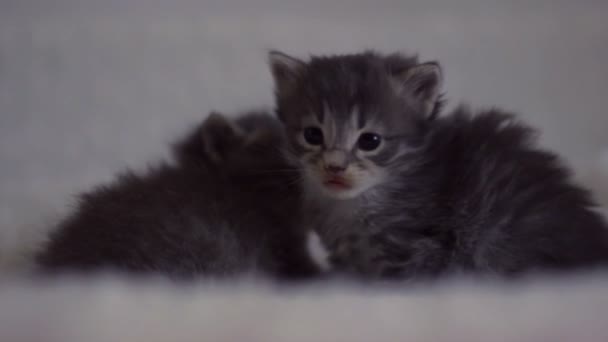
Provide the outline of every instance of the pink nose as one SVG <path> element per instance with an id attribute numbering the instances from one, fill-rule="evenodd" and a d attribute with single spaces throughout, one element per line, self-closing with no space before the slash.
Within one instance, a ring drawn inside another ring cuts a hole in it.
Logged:
<path id="1" fill-rule="evenodd" d="M 329 164 L 330 165 L 325 165 L 325 171 L 329 173 L 336 174 L 342 173 L 345 169 L 345 167 L 344 166 Z"/>

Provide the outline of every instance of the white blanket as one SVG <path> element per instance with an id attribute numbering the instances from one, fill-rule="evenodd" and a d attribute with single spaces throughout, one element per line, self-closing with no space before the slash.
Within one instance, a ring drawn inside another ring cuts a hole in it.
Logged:
<path id="1" fill-rule="evenodd" d="M 181 287 L 153 281 L 130 281 L 114 279 L 65 280 L 54 284 L 17 282 L 0 284 L 0 341 L 88 342 L 235 341 L 259 342 L 288 341 L 329 341 L 333 342 L 374 341 L 443 341 L 447 342 L 498 341 L 604 342 L 608 340 L 608 276 L 590 275 L 575 279 L 548 279 L 507 285 L 454 282 L 435 288 L 401 289 L 361 289 L 344 284 L 279 291 L 263 284 L 241 286 L 216 284 Z"/>

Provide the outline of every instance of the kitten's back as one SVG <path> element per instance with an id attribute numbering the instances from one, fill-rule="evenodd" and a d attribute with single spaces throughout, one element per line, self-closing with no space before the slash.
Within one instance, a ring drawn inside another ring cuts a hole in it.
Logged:
<path id="1" fill-rule="evenodd" d="M 466 108 L 459 108 L 451 116 L 441 119 L 431 137 L 434 160 L 440 165 L 444 182 L 438 195 L 454 206 L 451 219 L 460 230 L 459 234 L 475 245 L 472 262 L 478 266 L 505 272 L 516 271 L 527 268 L 565 269 L 591 266 L 595 264 L 608 264 L 608 228 L 604 220 L 593 209 L 596 205 L 588 191 L 573 182 L 570 172 L 557 155 L 536 147 L 536 131 L 518 121 L 514 115 L 498 110 L 488 110 L 473 116 Z"/>
<path id="2" fill-rule="evenodd" d="M 280 131 L 276 131 L 272 117 L 258 113 L 233 122 L 216 115 L 211 117 L 174 146 L 176 165 L 162 164 L 149 170 L 146 174 L 125 173 L 112 183 L 97 188 L 83 195 L 75 213 L 65 220 L 51 237 L 51 242 L 38 259 L 40 265 L 47 270 L 88 270 L 115 269 L 132 272 L 156 272 L 178 277 L 201 275 L 213 276 L 234 275 L 257 271 L 287 277 L 312 273 L 314 268 L 306 256 L 304 232 L 299 229 L 297 222 L 299 205 L 297 195 L 288 185 L 293 174 L 285 172 L 290 167 L 273 149 L 263 149 L 268 146 L 278 147 L 283 143 Z"/>

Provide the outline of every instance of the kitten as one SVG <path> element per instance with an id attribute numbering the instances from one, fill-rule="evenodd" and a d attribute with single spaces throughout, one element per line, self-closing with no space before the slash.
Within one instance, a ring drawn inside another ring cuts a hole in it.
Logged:
<path id="1" fill-rule="evenodd" d="M 164 163 L 142 175 L 126 172 L 111 184 L 102 186 L 82 195 L 78 210 L 60 225 L 51 237 L 49 246 L 37 258 L 42 269 L 49 272 L 114 270 L 135 273 L 158 273 L 176 279 L 187 279 L 197 276 L 237 276 L 250 273 L 267 275 L 281 279 L 297 279 L 314 275 L 318 271 L 307 255 L 305 230 L 300 229 L 299 194 L 296 189 L 293 168 L 283 160 L 279 151 L 286 141 L 280 123 L 269 114 L 251 113 L 232 122 L 218 114 L 212 114 L 186 138 L 174 146 L 175 166 Z"/>
<path id="2" fill-rule="evenodd" d="M 274 50 L 268 57 L 275 84 L 278 116 L 285 126 L 290 146 L 289 151 L 300 164 L 308 209 L 315 217 L 313 224 L 328 249 L 335 267 L 348 273 L 369 278 L 420 279 L 459 272 L 479 274 L 515 275 L 532 270 L 557 271 L 597 266 L 608 261 L 608 229 L 601 217 L 592 210 L 594 204 L 588 192 L 573 183 L 568 171 L 556 155 L 537 148 L 534 143 L 535 131 L 517 121 L 513 115 L 499 110 L 489 110 L 474 114 L 464 106 L 440 118 L 442 73 L 439 64 L 434 62 L 420 63 L 417 58 L 394 54 L 386 56 L 371 52 L 360 54 L 311 58 L 308 63 Z"/>

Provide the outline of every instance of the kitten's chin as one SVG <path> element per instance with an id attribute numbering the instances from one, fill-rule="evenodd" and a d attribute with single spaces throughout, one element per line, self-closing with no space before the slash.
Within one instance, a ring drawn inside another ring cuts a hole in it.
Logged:
<path id="1" fill-rule="evenodd" d="M 323 186 L 322 191 L 323 195 L 329 198 L 339 200 L 346 200 L 355 198 L 359 196 L 363 191 L 360 191 L 356 189 L 335 189 L 324 187 Z"/>

